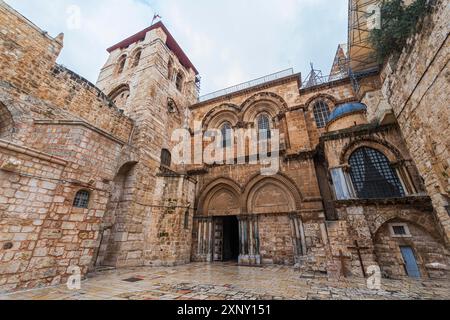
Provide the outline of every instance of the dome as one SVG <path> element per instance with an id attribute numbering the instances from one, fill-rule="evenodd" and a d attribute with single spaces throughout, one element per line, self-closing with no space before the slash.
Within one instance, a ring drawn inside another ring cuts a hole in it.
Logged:
<path id="1" fill-rule="evenodd" d="M 352 102 L 354 103 L 348 103 L 337 106 L 330 114 L 328 118 L 327 123 L 329 123 L 346 115 L 362 111 L 366 111 L 367 109 L 366 105 L 356 102 Z"/>

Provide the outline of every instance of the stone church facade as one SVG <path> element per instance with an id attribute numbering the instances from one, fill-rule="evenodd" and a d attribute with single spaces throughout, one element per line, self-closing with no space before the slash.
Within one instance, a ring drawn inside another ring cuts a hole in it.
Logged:
<path id="1" fill-rule="evenodd" d="M 193 262 L 212 263 L 235 260 L 242 265 L 290 265 L 302 272 L 327 274 L 334 277 L 367 276 L 372 266 L 379 266 L 384 277 L 444 278 L 449 276 L 450 251 L 449 181 L 448 42 L 449 7 L 440 2 L 428 19 L 427 29 L 416 37 L 402 55 L 397 66 L 389 63 L 381 70 L 361 73 L 357 77 L 336 76 L 323 83 L 305 85 L 300 74 L 291 73 L 275 75 L 236 90 L 203 98 L 198 97 L 198 71 L 161 21 L 108 49 L 109 56 L 95 85 L 55 62 L 63 46 L 63 35 L 51 37 L 2 1 L 0 5 L 0 292 L 64 283 L 77 267 L 84 275 L 103 267 L 170 266 Z M 179 128 L 187 128 L 192 140 L 210 130 L 254 129 L 280 133 L 279 171 L 272 175 L 261 175 L 261 162 L 238 164 L 179 164 L 172 161 L 175 144 L 171 136 Z"/>

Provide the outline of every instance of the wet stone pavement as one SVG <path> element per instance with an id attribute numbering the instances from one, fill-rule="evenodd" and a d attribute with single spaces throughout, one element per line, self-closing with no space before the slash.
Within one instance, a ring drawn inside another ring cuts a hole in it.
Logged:
<path id="1" fill-rule="evenodd" d="M 281 266 L 257 267 L 246 267 L 233 264 L 198 264 L 194 263 L 189 265 L 165 268 L 134 268 L 105 271 L 90 275 L 88 279 L 82 282 L 80 290 L 71 291 L 64 285 L 53 287 L 0 295 L 0 300 L 250 300 L 309 300 L 328 299 L 339 300 L 397 300 L 450 299 L 450 283 L 446 281 L 436 281 L 405 279 L 401 280 L 392 280 L 382 279 L 381 290 L 369 290 L 364 279 L 329 279 L 323 276 L 302 275 L 290 267 Z"/>

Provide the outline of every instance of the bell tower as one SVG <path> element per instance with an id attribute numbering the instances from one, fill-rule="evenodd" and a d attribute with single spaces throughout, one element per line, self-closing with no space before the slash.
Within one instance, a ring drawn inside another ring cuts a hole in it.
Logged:
<path id="1" fill-rule="evenodd" d="M 109 265 L 116 267 L 158 263 L 162 264 L 186 262 L 188 255 L 179 252 L 188 252 L 190 232 L 182 227 L 174 236 L 184 235 L 183 242 L 186 248 L 163 248 L 162 242 L 167 243 L 167 239 L 161 239 L 161 234 L 167 234 L 166 226 L 176 227 L 187 209 L 177 210 L 175 214 L 167 215 L 164 210 L 159 210 L 167 205 L 163 195 L 180 202 L 175 207 L 185 208 L 194 201 L 192 192 L 176 193 L 180 190 L 192 190 L 192 182 L 187 181 L 183 175 L 172 174 L 169 178 L 161 168 L 174 172 L 175 167 L 165 163 L 170 156 L 162 156 L 173 149 L 175 143 L 171 142 L 172 131 L 183 128 L 186 108 L 198 101 L 198 91 L 197 87 L 198 71 L 161 21 L 108 48 L 109 57 L 101 71 L 96 85 L 109 97 L 111 101 L 129 117 L 135 121 L 135 131 L 128 145 L 123 148 L 123 158 L 127 160 L 127 150 L 131 149 L 138 154 L 135 167 L 125 179 L 126 183 L 126 208 L 121 201 L 120 207 L 110 205 L 111 210 L 107 214 L 109 221 L 115 221 L 108 240 L 106 257 Z M 175 238 L 170 243 L 180 243 L 181 239 Z M 191 199 L 184 198 L 183 195 L 189 195 Z M 165 216 L 174 220 L 166 221 Z M 172 253 L 168 256 L 163 256 L 168 252 Z"/>

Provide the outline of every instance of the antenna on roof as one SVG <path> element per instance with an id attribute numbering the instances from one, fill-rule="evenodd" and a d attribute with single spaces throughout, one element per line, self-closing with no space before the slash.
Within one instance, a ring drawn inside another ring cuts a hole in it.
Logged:
<path id="1" fill-rule="evenodd" d="M 158 14 L 155 13 L 153 18 L 152 21 L 151 25 L 153 26 L 155 21 L 155 20 L 159 18 L 160 19 L 162 19 L 162 17 Z"/>
<path id="2" fill-rule="evenodd" d="M 315 69 L 313 63 L 310 63 L 311 69 L 311 71 L 307 77 L 305 81 L 306 85 L 306 87 L 310 87 L 323 83 L 324 79 L 323 75 L 321 70 Z"/>

